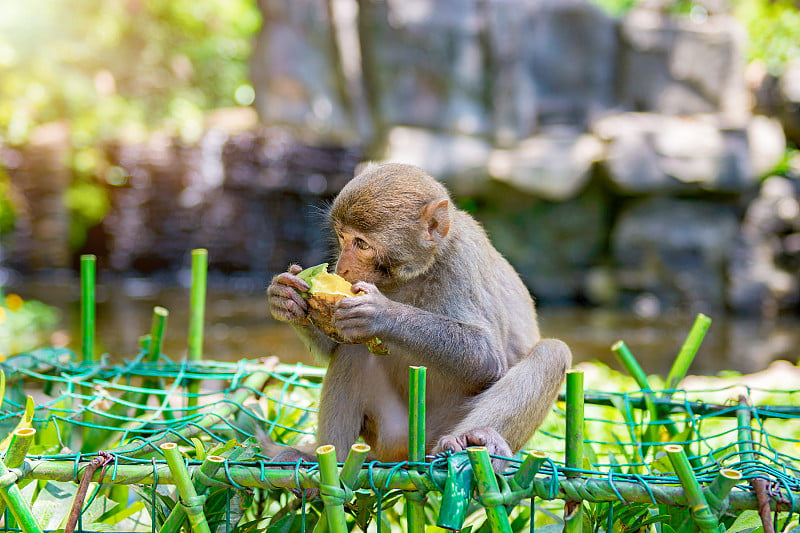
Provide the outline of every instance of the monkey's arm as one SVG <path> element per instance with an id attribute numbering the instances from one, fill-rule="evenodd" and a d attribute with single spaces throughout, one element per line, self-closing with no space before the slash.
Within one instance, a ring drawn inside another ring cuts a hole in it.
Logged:
<path id="1" fill-rule="evenodd" d="M 483 389 L 498 380 L 507 371 L 508 361 L 497 333 L 487 324 L 482 324 L 478 318 L 471 324 L 388 299 L 373 285 L 362 282 L 354 285 L 354 289 L 363 290 L 365 294 L 341 300 L 337 305 L 335 320 L 337 327 L 345 337 L 355 341 L 361 341 L 377 336 L 382 340 L 400 345 L 417 363 L 436 368 L 458 379 L 470 388 Z"/>

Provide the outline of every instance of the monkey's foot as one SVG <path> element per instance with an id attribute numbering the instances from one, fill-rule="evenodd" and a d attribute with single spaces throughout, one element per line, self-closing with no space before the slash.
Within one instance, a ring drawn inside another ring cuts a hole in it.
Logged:
<path id="1" fill-rule="evenodd" d="M 294 448 L 286 447 L 274 456 L 271 462 L 276 463 L 286 463 L 278 467 L 285 470 L 293 470 L 296 466 L 298 462 L 316 462 L 317 458 Z M 288 489 L 298 498 L 302 498 L 304 494 L 306 501 L 314 500 L 319 494 L 319 489 L 313 488 L 301 489 L 296 487 Z"/>
<path id="2" fill-rule="evenodd" d="M 448 451 L 455 453 L 462 451 L 471 446 L 481 446 L 486 447 L 490 455 L 504 457 L 512 457 L 513 453 L 510 448 L 507 442 L 496 430 L 489 428 L 472 430 L 460 435 L 446 435 L 439 439 L 433 453 L 440 453 Z M 500 473 L 505 470 L 508 462 L 506 460 L 492 457 L 492 465 L 493 469 L 496 473 Z"/>

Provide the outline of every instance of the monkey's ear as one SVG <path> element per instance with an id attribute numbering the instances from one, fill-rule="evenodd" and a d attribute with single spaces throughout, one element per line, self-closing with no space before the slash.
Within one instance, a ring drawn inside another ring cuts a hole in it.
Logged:
<path id="1" fill-rule="evenodd" d="M 435 200 L 429 203 L 423 208 L 422 215 L 422 219 L 424 231 L 424 239 L 435 242 L 442 239 L 448 234 L 450 227 L 450 222 L 449 201 L 445 199 L 443 200 Z"/>

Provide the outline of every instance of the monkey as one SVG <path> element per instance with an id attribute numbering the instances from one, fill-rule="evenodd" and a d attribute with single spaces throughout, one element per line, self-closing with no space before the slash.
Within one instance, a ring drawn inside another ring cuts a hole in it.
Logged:
<path id="1" fill-rule="evenodd" d="M 297 264 L 273 278 L 266 292 L 272 317 L 290 324 L 313 355 L 329 365 L 323 381 L 318 413 L 317 444 L 334 444 L 340 461 L 359 436 L 371 447 L 374 460 L 394 463 L 408 459 L 408 367 L 415 364 L 427 367 L 426 454 L 461 451 L 470 446 L 485 446 L 493 457 L 493 468 L 499 472 L 507 465 L 501 457 L 511 457 L 526 444 L 552 407 L 573 356 L 564 341 L 540 338 L 534 301 L 516 271 L 492 245 L 485 231 L 471 215 L 456 207 L 444 185 L 418 167 L 397 163 L 370 164 L 343 187 L 327 213 L 335 237 L 336 273 L 352 283 L 356 296 L 341 299 L 334 310 L 334 324 L 347 341 L 361 342 L 378 337 L 388 349 L 389 355 L 372 355 L 363 344 L 336 343 L 314 327 L 308 319 L 308 304 L 300 295 L 310 287 L 296 275 L 303 269 Z M 302 450 L 288 448 L 274 460 L 314 459 Z"/>

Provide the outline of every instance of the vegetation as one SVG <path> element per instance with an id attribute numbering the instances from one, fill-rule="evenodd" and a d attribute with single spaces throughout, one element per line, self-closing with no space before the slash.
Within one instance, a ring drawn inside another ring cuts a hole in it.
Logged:
<path id="1" fill-rule="evenodd" d="M 759 60 L 764 62 L 772 74 L 780 75 L 788 62 L 800 60 L 800 9 L 794 0 L 731 0 L 733 7 L 733 15 L 741 22 L 748 34 L 747 61 Z M 638 4 L 642 0 L 590 0 L 614 16 L 621 16 Z M 690 0 L 671 0 L 670 11 L 679 15 L 700 17 L 704 16 L 704 9 L 698 7 L 698 3 Z"/>
<path id="2" fill-rule="evenodd" d="M 163 129 L 192 141 L 202 133 L 204 111 L 220 107 L 251 104 L 255 95 L 247 77 L 252 38 L 260 25 L 260 14 L 254 0 L 108 0 L 100 7 L 92 0 L 33 1 L 0 0 L 0 146 L 24 145 L 39 125 L 57 121 L 68 121 L 70 134 L 70 154 L 74 185 L 66 200 L 74 216 L 70 242 L 74 248 L 82 244 L 86 228 L 102 220 L 109 207 L 103 185 L 120 186 L 127 180 L 124 171 L 107 163 L 98 145 L 106 140 L 123 138 L 142 141 L 153 129 Z M 11 210 L 4 179 L 0 174 L 0 233 L 8 229 Z"/>
<path id="3" fill-rule="evenodd" d="M 3 298 L 0 285 L 0 361 L 13 354 L 33 349 L 46 343 L 57 324 L 59 318 L 57 310 L 41 302 L 30 300 L 26 301 L 16 294 L 8 294 Z"/>
<path id="4" fill-rule="evenodd" d="M 40 524 L 49 531 L 63 528 L 79 486 L 67 481 L 83 471 L 96 450 L 112 450 L 116 459 L 105 473 L 116 481 L 89 485 L 81 516 L 84 531 L 149 531 L 173 524 L 162 531 L 178 531 L 190 509 L 182 507 L 174 485 L 151 481 L 154 467 L 165 468 L 160 442 L 171 437 L 184 463 L 194 468 L 219 455 L 215 471 L 234 477 L 242 484 L 224 487 L 194 479 L 203 516 L 212 531 L 250 531 L 283 532 L 311 531 L 323 514 L 322 502 L 303 502 L 283 488 L 255 488 L 247 480 L 286 478 L 286 471 L 264 464 L 256 434 L 259 427 L 275 440 L 295 444 L 307 442 L 314 426 L 313 406 L 318 405 L 320 373 L 315 369 L 289 368 L 268 377 L 258 370 L 257 362 L 223 363 L 205 362 L 191 368 L 162 360 L 156 365 L 145 360 L 146 349 L 137 361 L 115 366 L 64 365 L 64 350 L 42 350 L 7 360 L 1 367 L 8 377 L 6 387 L 0 373 L 0 430 L 36 428 L 28 455 L 40 477 L 35 484 L 27 478 L 17 484 Z M 727 396 L 737 393 L 719 382 L 709 383 L 709 390 L 692 393 L 675 392 L 674 402 L 691 406 L 695 413 L 673 414 L 669 418 L 680 430 L 671 436 L 663 420 L 652 420 L 648 409 L 631 409 L 644 396 L 634 380 L 601 364 L 582 364 L 588 391 L 612 390 L 610 405 L 586 401 L 582 478 L 593 482 L 615 479 L 619 487 L 636 475 L 658 492 L 675 469 L 663 452 L 665 442 L 678 444 L 689 452 L 697 476 L 707 485 L 722 467 L 733 467 L 751 477 L 756 470 L 776 476 L 773 466 L 792 465 L 800 431 L 800 418 L 762 419 L 753 426 L 753 446 L 759 462 L 757 470 L 736 452 L 741 424 L 737 419 L 701 414 L 699 399 L 725 404 Z M 583 532 L 696 532 L 686 506 L 583 501 Z M 362 483 L 345 504 L 347 531 L 374 530 L 379 520 L 385 532 L 405 528 L 405 496 L 398 488 L 377 490 Z M 532 515 L 529 489 L 509 500 L 510 531 L 562 531 L 563 501 L 538 497 Z M 563 471 L 565 423 L 563 404 L 558 405 L 528 447 L 544 452 Z M 720 530 L 732 533 L 760 531 L 760 520 L 755 510 L 722 513 Z M 204 379 L 210 390 L 202 393 L 196 409 L 183 408 L 188 397 L 179 380 L 188 373 Z M 490 521 L 484 507 L 473 500 L 466 512 L 465 530 L 473 533 L 489 531 Z M 797 405 L 796 383 L 781 382 L 790 391 L 760 391 L 759 403 Z M 424 512 L 427 524 L 434 524 L 444 503 L 436 490 L 426 496 Z M 796 516 L 781 512 L 776 518 L 783 531 L 798 527 Z M 406 468 L 374 464 L 374 472 L 390 470 L 399 476 Z M 653 375 L 648 380 L 655 391 L 665 384 Z M 10 439 L 0 441 L 0 451 L 8 450 Z M 87 395 L 72 392 L 77 381 Z M 168 390 L 173 407 L 164 401 L 163 390 Z M 373 481 L 373 468 L 360 471 Z M 37 401 L 27 396 L 36 384 Z M 305 477 L 305 466 L 290 476 Z M 79 449 L 88 455 L 76 462 Z M 728 376 L 722 380 L 739 381 L 740 376 Z M 784 469 L 781 479 L 793 482 Z M 501 484 L 507 492 L 510 477 Z M 26 376 L 33 369 L 36 381 Z M 142 446 L 144 438 L 154 446 Z"/>

